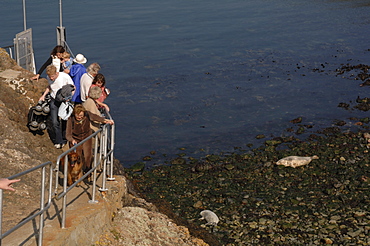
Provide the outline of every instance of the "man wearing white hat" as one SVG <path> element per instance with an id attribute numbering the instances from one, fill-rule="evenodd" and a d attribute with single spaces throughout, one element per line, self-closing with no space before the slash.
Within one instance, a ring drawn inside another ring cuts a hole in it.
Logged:
<path id="1" fill-rule="evenodd" d="M 73 96 L 71 101 L 75 103 L 82 103 L 82 101 L 80 95 L 80 81 L 83 74 L 86 73 L 86 69 L 83 64 L 85 64 L 87 61 L 83 54 L 77 54 L 73 61 L 74 61 L 74 63 L 71 68 L 69 72 L 69 74 L 71 77 L 74 83 L 75 87 L 75 92 Z"/>

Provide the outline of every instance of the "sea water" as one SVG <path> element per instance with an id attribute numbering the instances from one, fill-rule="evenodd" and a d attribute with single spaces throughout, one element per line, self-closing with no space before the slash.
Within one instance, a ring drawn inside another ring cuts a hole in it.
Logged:
<path id="1" fill-rule="evenodd" d="M 309 131 L 313 132 L 327 126 L 331 126 L 336 119 L 348 121 L 347 127 L 354 124 L 347 119 L 351 117 L 366 117 L 367 113 L 337 107 L 340 102 L 349 103 L 358 97 L 368 96 L 368 88 L 359 86 L 360 82 L 350 76 L 338 75 L 336 70 L 345 64 L 369 64 L 369 47 L 368 36 L 370 24 L 369 10 L 370 2 L 363 0 L 317 0 L 313 1 L 291 0 L 147 0 L 134 1 L 120 0 L 99 1 L 95 0 L 81 1 L 64 0 L 62 4 L 63 16 L 59 16 L 59 1 L 41 0 L 26 1 L 26 23 L 24 23 L 21 1 L 0 0 L 0 47 L 11 45 L 15 34 L 26 28 L 32 28 L 37 69 L 43 64 L 56 44 L 56 26 L 66 26 L 67 42 L 74 54 L 81 53 L 87 57 L 88 63 L 99 62 L 111 93 L 107 101 L 116 124 L 115 156 L 127 167 L 142 160 L 144 156 L 150 155 L 153 159 L 148 165 L 163 163 L 166 159 L 183 153 L 197 157 L 215 153 L 233 151 L 234 147 L 246 148 L 247 144 L 251 143 L 258 147 L 266 138 L 288 135 L 287 128 L 296 127 L 289 121 L 302 116 L 302 124 L 314 126 Z M 260 133 L 267 137 L 261 140 L 254 138 Z"/>

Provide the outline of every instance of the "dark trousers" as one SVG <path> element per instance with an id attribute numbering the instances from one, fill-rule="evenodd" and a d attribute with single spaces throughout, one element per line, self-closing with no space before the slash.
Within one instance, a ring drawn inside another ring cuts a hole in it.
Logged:
<path id="1" fill-rule="evenodd" d="M 65 135 L 65 130 L 66 124 L 59 119 L 58 114 L 60 103 L 52 99 L 49 104 L 50 106 L 50 116 L 49 114 L 50 122 L 49 128 L 48 130 L 50 139 L 51 139 L 54 144 L 62 144 L 66 142 L 64 133 Z"/>

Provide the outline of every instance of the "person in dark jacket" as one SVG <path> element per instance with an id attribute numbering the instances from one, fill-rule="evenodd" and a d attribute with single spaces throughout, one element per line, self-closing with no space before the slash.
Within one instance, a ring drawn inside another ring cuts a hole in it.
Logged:
<path id="1" fill-rule="evenodd" d="M 77 104 L 74 108 L 73 112 L 71 116 L 67 122 L 66 135 L 66 139 L 69 141 L 70 147 L 81 142 L 92 134 L 92 130 L 90 126 L 91 122 L 94 121 L 99 122 L 103 124 L 108 124 L 113 125 L 115 121 L 106 119 L 98 115 L 92 113 L 86 110 L 81 104 Z M 87 141 L 77 148 L 77 152 L 80 157 L 84 156 L 84 165 L 87 170 L 91 169 L 92 159 L 92 139 L 87 140 Z"/>
<path id="2" fill-rule="evenodd" d="M 46 67 L 50 65 L 54 65 L 57 69 L 57 72 L 61 72 L 63 71 L 63 67 L 61 64 L 61 60 L 62 56 L 65 51 L 64 47 L 59 45 L 58 45 L 54 47 L 50 54 L 50 56 L 47 60 L 38 71 L 36 75 L 30 79 L 34 80 L 38 80 L 40 76 L 46 68 Z"/>

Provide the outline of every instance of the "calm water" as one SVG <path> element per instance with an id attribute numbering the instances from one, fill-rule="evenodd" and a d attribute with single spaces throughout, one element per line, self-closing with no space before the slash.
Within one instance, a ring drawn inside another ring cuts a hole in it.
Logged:
<path id="1" fill-rule="evenodd" d="M 82 1 L 63 0 L 63 23 L 67 30 L 67 41 L 75 54 L 82 53 L 88 58 L 88 63 L 97 62 L 103 66 L 101 71 L 107 78 L 107 86 L 113 91 L 107 102 L 117 125 L 115 156 L 127 166 L 139 161 L 151 151 L 156 151 L 155 159 L 151 164 L 160 162 L 165 154 L 172 156 L 184 151 L 191 155 L 202 155 L 232 150 L 235 146 L 244 148 L 247 143 L 261 144 L 254 137 L 262 133 L 268 136 L 277 136 L 288 134 L 284 129 L 293 126 L 289 121 L 301 115 L 304 119 L 303 123 L 315 125 L 312 131 L 332 124 L 334 119 L 348 120 L 350 116 L 365 117 L 365 113 L 344 110 L 337 107 L 338 103 L 352 101 L 359 96 L 368 96 L 368 88 L 358 86 L 360 82 L 337 76 L 335 70 L 343 64 L 369 64 L 369 45 L 368 38 L 370 23 L 370 1 L 320 0 L 309 1 L 301 0 L 155 0 L 128 1 L 124 0 L 99 1 L 95 0 Z M 57 0 L 27 0 L 27 27 L 32 27 L 37 67 L 41 66 L 56 43 L 55 28 L 59 23 L 59 5 Z M 0 46 L 10 45 L 16 33 L 23 30 L 22 1 L 0 0 Z M 323 72 L 315 71 L 316 67 Z"/>

